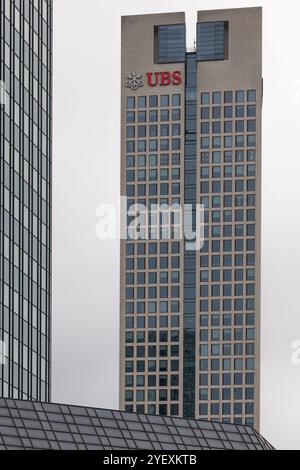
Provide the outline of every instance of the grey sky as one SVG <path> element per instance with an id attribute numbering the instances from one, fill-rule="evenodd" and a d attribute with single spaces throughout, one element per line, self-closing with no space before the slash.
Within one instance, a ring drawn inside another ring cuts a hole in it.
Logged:
<path id="1" fill-rule="evenodd" d="M 300 4 L 294 0 L 278 1 L 170 0 L 114 0 L 110 2 L 99 0 L 54 0 L 54 156 L 53 273 L 53 401 L 114 408 L 118 408 L 119 276 L 119 242 L 102 242 L 96 239 L 96 209 L 100 203 L 119 203 L 119 171 L 120 15 L 175 11 L 187 11 L 189 45 L 193 42 L 197 10 L 254 6 L 264 6 L 264 75 L 263 228 L 262 349 L 262 434 L 279 448 L 300 449 L 300 367 L 292 364 L 292 343 L 300 338 L 300 317 L 299 306 L 300 278 L 299 274 L 300 256 L 299 240 L 300 226 L 300 171 L 299 156 L 300 58 L 298 47 L 300 40 Z"/>

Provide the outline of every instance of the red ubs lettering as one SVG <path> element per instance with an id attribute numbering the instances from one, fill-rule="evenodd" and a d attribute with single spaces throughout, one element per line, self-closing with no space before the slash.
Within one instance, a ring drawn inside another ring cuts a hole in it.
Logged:
<path id="1" fill-rule="evenodd" d="M 175 71 L 172 73 L 168 71 L 164 71 L 162 72 L 149 72 L 146 74 L 147 76 L 148 85 L 151 87 L 162 86 L 162 87 L 167 86 L 174 85 L 176 86 L 181 84 L 182 83 L 182 79 L 181 72 L 179 71 Z"/>

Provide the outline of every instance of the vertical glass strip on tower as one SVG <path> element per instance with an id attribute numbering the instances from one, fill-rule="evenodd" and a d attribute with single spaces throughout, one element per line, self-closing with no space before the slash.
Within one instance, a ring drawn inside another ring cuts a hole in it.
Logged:
<path id="1" fill-rule="evenodd" d="M 1 37 L 0 56 L 0 78 L 6 99 L 1 103 L 0 136 L 1 167 L 0 172 L 0 280 L 0 338 L 2 349 L 0 360 L 0 396 L 45 401 L 50 400 L 50 370 L 51 300 L 51 210 L 52 134 L 51 130 L 52 102 L 52 0 L 1 0 L 1 10 L 0 33 Z"/>
<path id="2" fill-rule="evenodd" d="M 196 250 L 188 250 L 187 244 L 185 244 L 184 257 L 184 339 L 183 376 L 183 410 L 184 416 L 191 417 L 195 417 L 195 389 L 196 353 L 195 349 L 196 335 Z M 196 168 L 197 152 L 197 64 L 196 53 L 189 53 L 186 57 L 186 69 L 185 110 L 185 168 L 184 173 L 185 177 L 184 200 L 185 204 L 189 205 L 188 214 L 193 217 L 189 222 L 185 224 L 185 229 L 189 229 L 195 232 L 195 217 L 197 193 L 197 182 L 196 178 L 197 174 Z"/>

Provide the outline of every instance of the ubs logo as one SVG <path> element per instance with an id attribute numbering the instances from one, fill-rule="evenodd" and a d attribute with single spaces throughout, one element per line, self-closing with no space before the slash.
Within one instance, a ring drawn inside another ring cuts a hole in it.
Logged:
<path id="1" fill-rule="evenodd" d="M 130 72 L 132 73 L 129 73 L 126 85 L 127 88 L 130 88 L 135 91 L 136 90 L 140 87 L 142 87 L 144 86 L 144 82 L 143 75 L 135 72 Z"/>
<path id="2" fill-rule="evenodd" d="M 146 72 L 146 82 L 148 86 L 152 88 L 158 86 L 163 87 L 172 86 L 177 86 L 182 84 L 182 76 L 180 71 L 168 72 L 170 71 L 164 71 L 160 72 Z M 130 72 L 127 78 L 126 87 L 131 89 L 135 91 L 139 88 L 144 86 L 145 82 L 144 77 L 142 73 Z"/>

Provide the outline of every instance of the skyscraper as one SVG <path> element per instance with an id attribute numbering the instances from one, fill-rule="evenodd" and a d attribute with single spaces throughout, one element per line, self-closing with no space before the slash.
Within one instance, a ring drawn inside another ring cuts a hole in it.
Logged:
<path id="1" fill-rule="evenodd" d="M 132 16 L 122 17 L 121 196 L 127 196 L 128 222 L 132 223 L 135 215 L 139 215 L 139 237 L 130 236 L 121 242 L 121 277 L 120 316 L 121 328 L 120 409 L 143 413 L 192 417 L 253 425 L 259 429 L 260 399 L 260 269 L 262 54 L 262 8 L 198 11 L 196 47 L 191 51 L 186 49 L 185 13 Z M 204 243 L 201 250 L 188 248 L 187 237 L 178 237 L 181 227 L 175 215 L 171 221 L 171 237 L 165 237 L 167 228 L 161 217 L 149 218 L 154 204 L 169 206 L 188 204 L 193 215 L 191 226 L 195 228 L 196 204 L 204 206 Z"/>
<path id="2" fill-rule="evenodd" d="M 1 211 L 0 216 L 0 330 L 1 352 L 0 377 L 0 396 L 14 398 L 48 401 L 50 397 L 50 371 L 51 301 L 51 210 L 52 134 L 51 130 L 52 98 L 52 0 L 1 0 L 0 45 L 0 76 L 2 92 L 0 123 L 0 153 L 1 157 L 0 186 Z"/>

